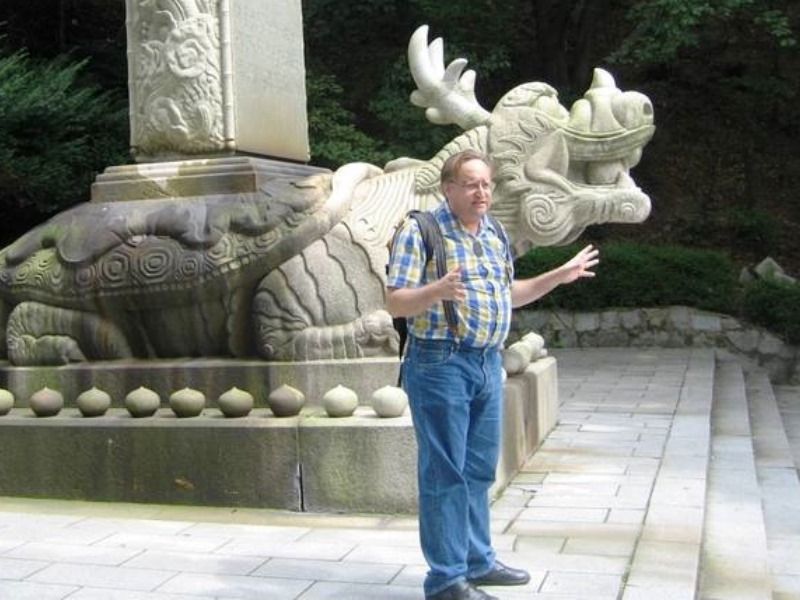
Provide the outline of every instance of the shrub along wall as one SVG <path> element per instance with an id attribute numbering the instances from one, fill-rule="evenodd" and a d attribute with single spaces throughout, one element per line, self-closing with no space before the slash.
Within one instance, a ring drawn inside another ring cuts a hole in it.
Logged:
<path id="1" fill-rule="evenodd" d="M 696 345 L 721 347 L 749 357 L 755 363 L 766 366 L 775 382 L 790 381 L 799 377 L 797 346 L 800 342 L 800 285 L 763 279 L 743 286 L 738 281 L 738 271 L 732 261 L 721 252 L 665 246 L 651 246 L 628 243 L 610 243 L 603 246 L 596 277 L 559 288 L 540 301 L 515 313 L 511 339 L 530 330 L 541 332 L 551 346 L 677 346 Z M 577 252 L 579 245 L 558 248 L 542 248 L 530 252 L 516 261 L 517 277 L 530 277 L 559 265 Z"/>

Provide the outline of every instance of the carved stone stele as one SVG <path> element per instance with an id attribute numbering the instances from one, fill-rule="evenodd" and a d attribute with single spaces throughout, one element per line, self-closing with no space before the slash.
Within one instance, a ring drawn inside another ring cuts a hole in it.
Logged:
<path id="1" fill-rule="evenodd" d="M 299 0 L 126 0 L 127 18 L 131 143 L 133 155 L 140 161 L 177 159 L 200 155 L 231 154 L 238 151 L 302 161 L 309 159 L 307 128 L 301 4 Z"/>

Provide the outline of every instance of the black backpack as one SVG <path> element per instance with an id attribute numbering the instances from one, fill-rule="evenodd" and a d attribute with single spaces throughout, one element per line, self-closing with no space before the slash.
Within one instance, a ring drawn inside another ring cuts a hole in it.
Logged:
<path id="1" fill-rule="evenodd" d="M 412 210 L 407 213 L 407 217 L 416 220 L 419 228 L 425 251 L 425 263 L 426 267 L 432 256 L 435 260 L 436 274 L 437 278 L 442 278 L 447 274 L 446 267 L 446 251 L 443 236 L 440 228 L 434 216 L 431 212 L 416 210 Z M 404 350 L 408 335 L 408 326 L 406 317 L 395 317 L 392 324 L 399 335 L 399 358 L 402 359 Z M 446 321 L 451 332 L 456 335 L 458 327 L 458 316 L 454 301 L 444 300 L 443 305 Z M 489 220 L 501 239 L 508 252 L 509 246 L 509 241 L 503 228 L 493 216 L 488 215 Z M 393 237 L 390 249 L 390 255 L 395 241 Z M 388 276 L 388 264 L 386 268 Z"/>

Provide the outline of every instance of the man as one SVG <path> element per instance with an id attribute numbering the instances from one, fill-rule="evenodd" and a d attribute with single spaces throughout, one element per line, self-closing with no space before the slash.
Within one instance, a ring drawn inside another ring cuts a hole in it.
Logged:
<path id="1" fill-rule="evenodd" d="M 409 317 L 409 343 L 403 367 L 403 387 L 408 392 L 418 447 L 419 518 L 421 546 L 430 568 L 423 584 L 427 600 L 485 600 L 494 598 L 477 587 L 484 585 L 523 585 L 531 579 L 527 572 L 505 566 L 497 560 L 491 543 L 488 491 L 494 480 L 500 442 L 503 387 L 501 349 L 509 331 L 511 308 L 531 303 L 559 285 L 595 275 L 590 269 L 598 263 L 598 252 L 589 245 L 564 265 L 532 279 L 514 280 L 510 251 L 503 242 L 505 237 L 487 217 L 492 201 L 490 163 L 482 154 L 469 150 L 451 156 L 442 167 L 441 184 L 445 201 L 432 211 L 445 239 L 448 272 L 437 280 L 434 259 L 425 266 L 425 251 L 416 221 L 408 218 L 397 233 L 391 256 L 387 284 L 387 309 L 394 317 Z M 459 318 L 458 331 L 450 331 L 444 315 L 443 300 L 455 301 Z"/>

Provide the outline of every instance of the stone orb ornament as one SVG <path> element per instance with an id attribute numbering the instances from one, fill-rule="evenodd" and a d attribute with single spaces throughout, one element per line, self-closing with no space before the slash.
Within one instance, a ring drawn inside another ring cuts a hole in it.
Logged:
<path id="1" fill-rule="evenodd" d="M 125 401 L 125 406 L 132 417 L 137 418 L 149 417 L 155 414 L 161 403 L 159 395 L 154 391 L 148 388 L 142 386 L 127 394 Z"/>
<path id="2" fill-rule="evenodd" d="M 395 386 L 386 385 L 373 393 L 371 399 L 371 404 L 373 409 L 378 416 L 384 418 L 395 418 L 403 415 L 408 404 L 408 399 L 407 395 L 403 389 Z"/>
<path id="3" fill-rule="evenodd" d="M 104 415 L 111 405 L 111 398 L 108 393 L 93 386 L 92 388 L 81 393 L 76 399 L 76 404 L 83 417 L 96 417 Z"/>
<path id="4" fill-rule="evenodd" d="M 230 418 L 246 417 L 254 407 L 254 397 L 249 392 L 240 389 L 234 386 L 230 389 L 219 396 L 217 403 L 218 407 L 225 417 Z"/>
<path id="5" fill-rule="evenodd" d="M 14 395 L 8 390 L 0 388 L 0 416 L 4 416 L 10 412 L 14 405 L 15 399 Z"/>
<path id="6" fill-rule="evenodd" d="M 358 405 L 358 397 L 355 391 L 341 385 L 338 385 L 325 393 L 322 400 L 323 406 L 327 414 L 331 417 L 338 418 L 351 416 L 354 412 Z"/>
<path id="7" fill-rule="evenodd" d="M 31 409 L 37 417 L 48 417 L 57 415 L 64 406 L 64 399 L 61 393 L 48 387 L 44 387 L 32 395 L 29 400 L 29 405 Z"/>
<path id="8" fill-rule="evenodd" d="M 299 390 L 291 386 L 284 384 L 271 392 L 268 397 L 267 402 L 269 407 L 275 416 L 280 417 L 286 417 L 298 415 L 305 403 L 305 395 Z"/>
<path id="9" fill-rule="evenodd" d="M 184 418 L 195 417 L 201 414 L 206 404 L 206 399 L 204 394 L 197 390 L 186 387 L 171 394 L 169 398 L 169 404 L 172 410 L 178 418 Z"/>

